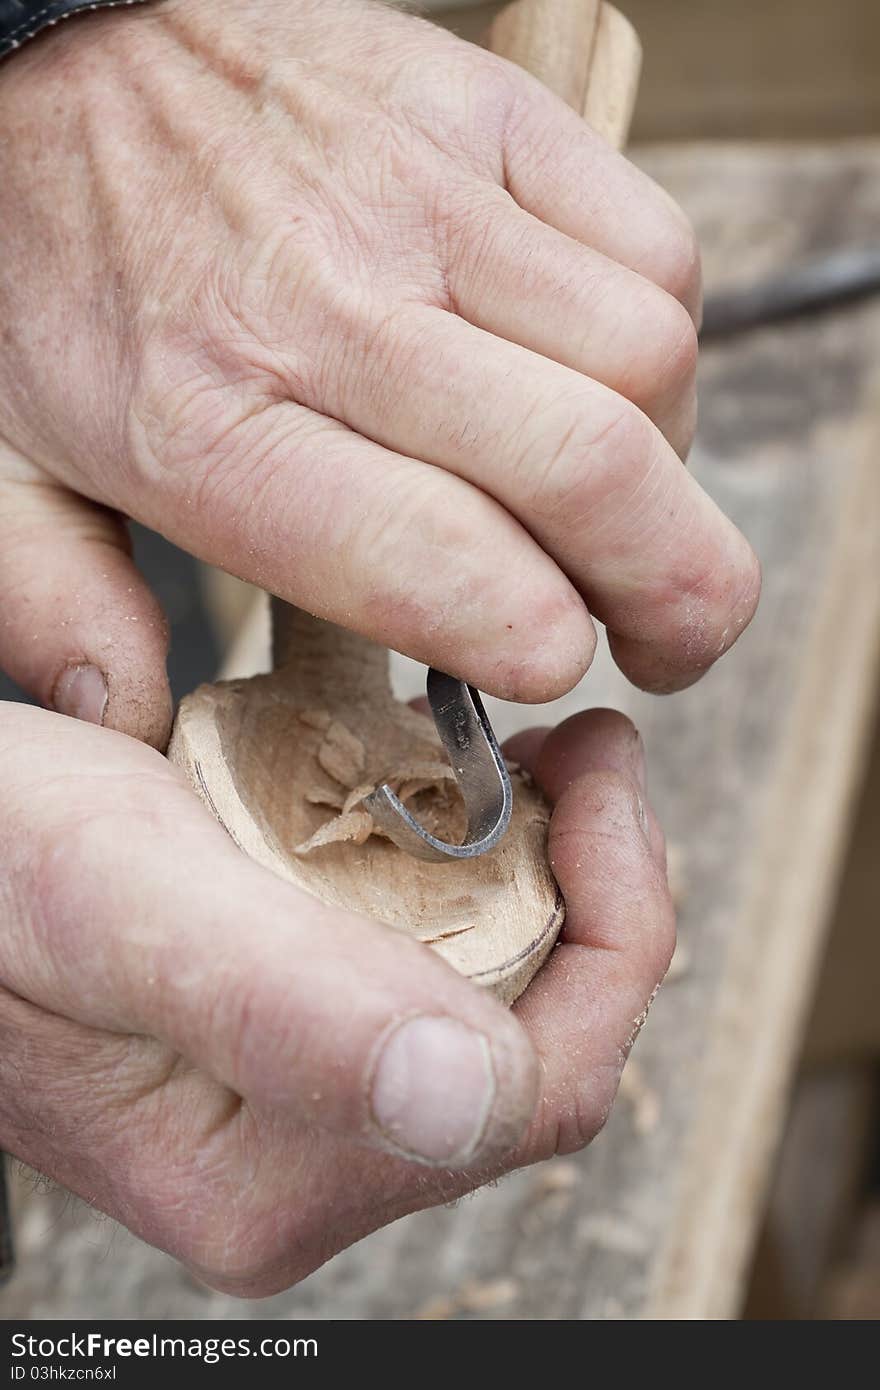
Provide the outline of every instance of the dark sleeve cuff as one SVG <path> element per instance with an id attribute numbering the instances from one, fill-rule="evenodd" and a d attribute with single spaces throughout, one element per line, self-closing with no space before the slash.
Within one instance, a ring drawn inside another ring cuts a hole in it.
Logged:
<path id="1" fill-rule="evenodd" d="M 41 0 L 0 0 L 0 57 L 10 52 L 41 31 L 78 12 L 106 8 L 125 7 L 144 2 L 144 0 L 57 0 L 53 3 Z"/>

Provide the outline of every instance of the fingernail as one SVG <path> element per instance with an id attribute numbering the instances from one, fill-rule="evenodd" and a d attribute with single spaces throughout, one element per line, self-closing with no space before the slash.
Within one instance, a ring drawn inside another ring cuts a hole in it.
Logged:
<path id="1" fill-rule="evenodd" d="M 108 701 L 108 690 L 105 677 L 99 669 L 91 665 L 70 666 L 64 670 L 56 683 L 53 700 L 54 707 L 59 713 L 102 726 Z"/>
<path id="2" fill-rule="evenodd" d="M 380 1052 L 373 1076 L 371 1098 L 373 1118 L 384 1139 L 401 1155 L 436 1165 L 461 1166 L 471 1161 L 484 1146 L 490 1130 L 497 1089 L 490 1045 L 486 1036 L 451 1018 L 420 1016 L 404 1022 L 391 1033 Z"/>

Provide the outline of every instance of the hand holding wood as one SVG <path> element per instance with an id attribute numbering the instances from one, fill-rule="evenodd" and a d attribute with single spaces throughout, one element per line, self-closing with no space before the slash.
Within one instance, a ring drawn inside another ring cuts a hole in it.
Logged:
<path id="1" fill-rule="evenodd" d="M 462 973 L 509 1004 L 524 989 L 557 939 L 565 909 L 547 860 L 548 805 L 527 774 L 511 768 L 514 796 L 511 824 L 499 848 L 489 855 L 456 863 L 426 864 L 394 846 L 374 822 L 364 802 L 380 783 L 388 782 L 414 816 L 441 839 L 458 842 L 464 830 L 462 803 L 431 719 L 393 699 L 386 652 L 376 644 L 277 601 L 273 608 L 275 670 L 269 675 L 204 687 L 182 702 L 169 754 L 243 850 L 259 862 L 329 904 L 377 918 L 431 946 Z M 492 31 L 492 48 L 533 71 L 585 114 L 609 138 L 622 141 L 631 115 L 639 64 L 638 42 L 627 22 L 607 5 L 553 0 L 519 0 L 498 16 Z"/>

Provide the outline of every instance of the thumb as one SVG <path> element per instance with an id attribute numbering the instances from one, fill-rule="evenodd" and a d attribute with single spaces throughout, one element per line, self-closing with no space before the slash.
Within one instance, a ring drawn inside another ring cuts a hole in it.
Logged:
<path id="1" fill-rule="evenodd" d="M 0 441 L 0 667 L 43 704 L 69 715 L 112 728 L 162 748 L 170 732 L 171 700 L 166 671 L 167 625 L 157 602 L 132 561 L 127 527 L 117 515 L 46 479 L 23 458 Z"/>
<path id="2" fill-rule="evenodd" d="M 155 1036 L 243 1097 L 253 1124 L 292 1118 L 434 1166 L 453 1168 L 493 1162 L 514 1145 L 531 1117 L 537 1090 L 537 1057 L 519 1022 L 494 999 L 461 977 L 427 947 L 388 927 L 321 904 L 244 856 L 164 760 L 127 740 L 18 706 L 0 722 L 5 784 L 0 813 L 0 838 L 13 845 L 11 871 L 17 908 L 0 949 L 0 970 L 7 987 L 42 1007 L 94 1027 Z"/>

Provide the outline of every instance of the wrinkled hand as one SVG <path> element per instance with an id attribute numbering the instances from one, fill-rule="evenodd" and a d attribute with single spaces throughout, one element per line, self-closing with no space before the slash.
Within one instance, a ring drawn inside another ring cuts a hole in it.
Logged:
<path id="1" fill-rule="evenodd" d="M 0 1143 L 184 1261 L 211 1284 L 252 1296 L 285 1287 L 362 1234 L 409 1211 L 447 1200 L 499 1172 L 586 1144 L 603 1123 L 640 1017 L 668 964 L 673 932 L 660 833 L 645 807 L 641 742 L 624 717 L 605 711 L 576 716 L 545 739 L 534 731 L 513 741 L 554 802 L 549 854 L 568 906 L 563 940 L 511 1013 L 460 977 L 428 948 L 388 928 L 324 907 L 244 857 L 160 755 L 131 739 L 24 706 L 0 705 L 3 938 L 0 965 Z"/>
<path id="2" fill-rule="evenodd" d="M 117 511 L 138 518 L 193 552 L 302 606 L 460 676 L 499 696 L 530 701 L 562 694 L 588 667 L 595 642 L 590 610 L 607 624 L 616 661 L 637 684 L 664 691 L 690 682 L 728 647 L 751 616 L 759 585 L 752 551 L 680 465 L 693 431 L 698 262 L 691 231 L 668 198 L 524 72 L 419 20 L 360 0 L 169 0 L 146 7 L 71 20 L 0 68 L 0 323 L 0 663 L 45 702 L 162 745 L 169 726 L 162 617 L 129 560 Z"/>

